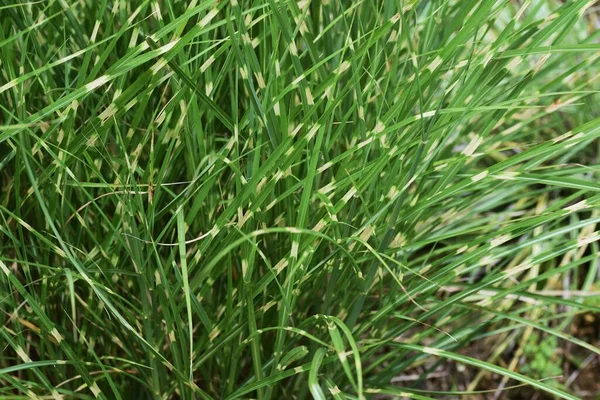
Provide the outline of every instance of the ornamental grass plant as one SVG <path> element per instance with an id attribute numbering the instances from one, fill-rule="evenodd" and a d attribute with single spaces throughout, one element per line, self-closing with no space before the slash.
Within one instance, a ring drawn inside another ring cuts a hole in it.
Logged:
<path id="1" fill-rule="evenodd" d="M 219 0 L 43 0 L 37 1 L 0 0 L 0 399 L 404 399 L 594 398 L 600 393 L 599 322 L 600 126 L 600 5 L 588 0 Z"/>

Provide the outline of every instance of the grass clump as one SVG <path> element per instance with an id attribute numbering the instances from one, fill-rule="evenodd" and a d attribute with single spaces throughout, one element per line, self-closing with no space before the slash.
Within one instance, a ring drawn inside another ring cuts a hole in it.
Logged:
<path id="1" fill-rule="evenodd" d="M 0 397 L 233 399 L 238 398 L 437 398 L 531 386 L 536 392 L 569 399 L 579 398 L 577 382 L 547 375 L 533 362 L 532 343 L 544 343 L 598 357 L 597 335 L 580 336 L 573 328 L 582 315 L 597 316 L 599 193 L 598 34 L 595 1 L 360 1 L 318 0 L 190 1 L 167 0 L 78 2 L 68 1 L 0 2 L 0 220 L 0 288 L 2 352 L 0 356 Z M 469 378 L 446 376 L 449 389 L 433 384 L 436 370 L 447 370 L 457 362 Z M 553 364 L 553 375 L 567 366 Z"/>

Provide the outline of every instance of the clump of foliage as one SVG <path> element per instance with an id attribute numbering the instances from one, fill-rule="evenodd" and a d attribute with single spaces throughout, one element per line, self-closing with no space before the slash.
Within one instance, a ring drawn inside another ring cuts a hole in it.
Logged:
<path id="1" fill-rule="evenodd" d="M 552 371 L 532 357 L 527 370 L 503 350 L 529 351 L 522 334 L 536 332 L 598 355 L 596 344 L 571 335 L 569 328 L 579 313 L 600 313 L 589 293 L 598 276 L 598 225 L 600 221 L 598 72 L 600 50 L 595 1 L 395 0 L 366 1 L 318 0 L 97 0 L 0 1 L 0 336 L 0 397 L 204 399 L 361 398 L 385 396 L 423 399 L 444 395 L 419 386 L 435 368 L 447 362 L 462 364 L 474 376 L 467 386 L 452 384 L 462 393 L 491 389 L 478 385 L 493 376 L 506 390 L 522 383 L 561 398 L 576 399 L 578 394 L 539 377 Z M 398 379 L 419 370 L 418 381 Z"/>
<path id="2" fill-rule="evenodd" d="M 540 379 L 551 377 L 558 377 L 562 375 L 562 370 L 559 356 L 556 351 L 558 347 L 558 339 L 554 336 L 549 336 L 541 339 L 538 335 L 532 335 L 524 348 L 524 353 L 525 361 L 521 369 L 521 373 Z"/>

